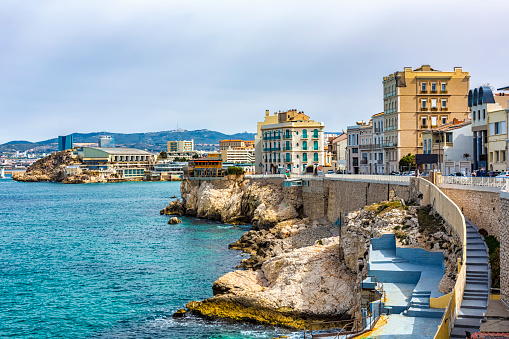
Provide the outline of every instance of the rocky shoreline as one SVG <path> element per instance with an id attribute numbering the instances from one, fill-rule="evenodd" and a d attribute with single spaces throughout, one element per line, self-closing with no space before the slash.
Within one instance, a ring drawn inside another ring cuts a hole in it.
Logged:
<path id="1" fill-rule="evenodd" d="M 325 219 L 311 220 L 302 215 L 302 194 L 289 188 L 284 190 L 277 184 L 255 182 L 248 180 L 213 181 L 182 182 L 181 189 L 182 200 L 175 200 L 162 210 L 161 214 L 194 216 L 230 223 L 252 223 L 252 230 L 246 233 L 236 242 L 229 245 L 230 249 L 240 250 L 251 256 L 242 260 L 236 271 L 230 272 L 219 278 L 212 287 L 214 297 L 201 301 L 193 301 L 185 305 L 190 312 L 207 317 L 215 317 L 302 329 L 310 322 L 349 319 L 360 316 L 360 282 L 366 277 L 370 239 L 386 233 L 394 233 L 399 246 L 415 247 L 444 252 L 446 271 L 438 289 L 443 293 L 449 293 L 455 282 L 457 259 L 461 254 L 460 240 L 448 232 L 441 218 L 433 214 L 432 209 L 415 206 L 406 206 L 404 201 L 397 198 L 391 201 L 374 204 L 348 214 L 341 228 Z"/>

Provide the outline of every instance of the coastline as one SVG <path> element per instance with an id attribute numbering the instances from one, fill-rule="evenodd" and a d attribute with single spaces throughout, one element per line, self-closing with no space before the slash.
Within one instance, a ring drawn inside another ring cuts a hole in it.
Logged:
<path id="1" fill-rule="evenodd" d="M 433 230 L 434 234 L 422 233 L 419 228 L 420 208 L 406 206 L 402 200 L 396 197 L 392 201 L 366 206 L 348 215 L 341 230 L 325 218 L 311 219 L 303 216 L 303 199 L 297 188 L 285 188 L 273 182 L 257 182 L 249 180 L 181 182 L 181 200 L 175 200 L 162 210 L 160 214 L 173 215 L 189 215 L 229 223 L 252 223 L 252 229 L 244 234 L 239 240 L 229 245 L 230 249 L 241 250 L 251 256 L 247 259 L 243 259 L 237 269 L 219 278 L 212 287 L 214 297 L 199 301 L 192 301 L 186 305 L 189 312 L 211 318 L 221 318 L 301 329 L 305 328 L 310 322 L 335 321 L 359 317 L 361 310 L 360 283 L 367 275 L 368 252 L 371 237 L 378 237 L 385 233 L 395 233 L 398 238 L 398 246 L 423 248 L 429 250 L 443 250 L 448 259 L 441 289 L 447 293 L 455 280 L 457 248 L 436 247 L 433 237 L 444 236 L 445 228 Z M 372 226 L 368 232 L 366 223 Z"/>

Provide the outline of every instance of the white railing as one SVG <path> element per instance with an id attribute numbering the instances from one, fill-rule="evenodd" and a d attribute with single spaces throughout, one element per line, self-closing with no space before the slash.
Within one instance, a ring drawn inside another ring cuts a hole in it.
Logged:
<path id="1" fill-rule="evenodd" d="M 310 179 L 319 180 L 323 180 L 324 177 L 322 173 L 322 175 L 304 174 L 291 174 L 289 178 L 294 179 Z"/>
<path id="2" fill-rule="evenodd" d="M 383 175 L 374 175 L 352 174 L 325 174 L 325 179 L 340 180 L 348 180 L 369 181 L 373 181 L 394 182 L 398 182 L 409 183 L 412 176 L 405 176 Z"/>
<path id="3" fill-rule="evenodd" d="M 270 179 L 281 178 L 285 178 L 285 174 L 254 174 L 249 175 L 245 175 L 245 178 L 248 179 Z"/>
<path id="4" fill-rule="evenodd" d="M 501 189 L 508 192 L 509 184 L 509 179 L 505 178 L 487 177 L 463 177 L 447 176 L 443 176 L 440 183 L 445 184 L 466 185 L 473 186 L 492 187 Z"/>

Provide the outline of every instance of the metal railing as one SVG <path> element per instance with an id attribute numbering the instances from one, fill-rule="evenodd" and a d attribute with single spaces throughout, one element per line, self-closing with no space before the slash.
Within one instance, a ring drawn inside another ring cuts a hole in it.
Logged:
<path id="1" fill-rule="evenodd" d="M 248 179 L 270 179 L 281 178 L 285 178 L 285 174 L 253 174 L 249 175 L 245 175 L 245 178 Z"/>
<path id="2" fill-rule="evenodd" d="M 442 184 L 446 184 L 465 185 L 469 186 L 492 187 L 497 188 L 508 191 L 509 189 L 509 178 L 484 177 L 466 177 L 446 176 L 442 176 L 440 183 Z"/>
<path id="3" fill-rule="evenodd" d="M 312 338 L 328 338 L 333 337 L 334 339 L 345 338 L 353 338 L 361 334 L 371 331 L 375 326 L 382 314 L 382 303 L 380 300 L 374 310 L 370 313 L 359 319 L 353 319 L 336 321 L 318 322 L 310 323 L 308 331 L 310 332 Z M 306 330 L 304 330 L 304 338 L 306 338 Z"/>
<path id="4" fill-rule="evenodd" d="M 403 183 L 409 183 L 412 177 L 413 176 L 404 176 L 382 175 L 373 175 L 351 174 L 325 174 L 325 179 L 340 180 L 347 180 L 370 181 L 394 182 Z"/>

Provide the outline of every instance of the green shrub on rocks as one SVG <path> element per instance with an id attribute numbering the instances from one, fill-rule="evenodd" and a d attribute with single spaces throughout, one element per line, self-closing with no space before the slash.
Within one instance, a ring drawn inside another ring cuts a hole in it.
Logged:
<path id="1" fill-rule="evenodd" d="M 227 172 L 228 175 L 241 175 L 245 173 L 243 169 L 244 168 L 239 167 L 231 166 L 233 167 L 228 167 Z"/>

